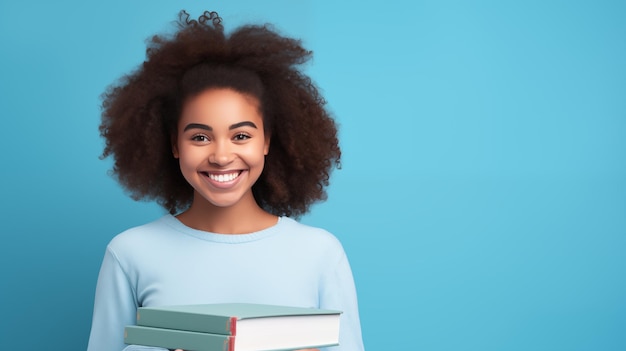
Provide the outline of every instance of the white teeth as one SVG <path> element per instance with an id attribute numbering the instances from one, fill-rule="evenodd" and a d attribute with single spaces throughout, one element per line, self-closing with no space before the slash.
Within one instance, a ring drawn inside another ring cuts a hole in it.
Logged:
<path id="1" fill-rule="evenodd" d="M 228 182 L 233 180 L 238 177 L 239 173 L 240 172 L 234 172 L 236 173 L 225 174 L 221 174 L 217 175 L 209 173 L 208 176 L 213 180 L 219 182 Z"/>

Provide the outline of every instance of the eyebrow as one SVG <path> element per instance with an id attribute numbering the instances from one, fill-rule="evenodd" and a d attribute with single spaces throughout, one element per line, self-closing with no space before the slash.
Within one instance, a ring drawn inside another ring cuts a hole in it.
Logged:
<path id="1" fill-rule="evenodd" d="M 209 131 L 213 131 L 212 127 L 208 126 L 209 125 L 195 123 L 191 123 L 186 126 L 185 125 L 184 131 L 186 131 L 190 129 L 201 129 Z"/>
<path id="2" fill-rule="evenodd" d="M 244 121 L 242 122 L 236 123 L 230 126 L 229 129 L 230 130 L 245 126 L 248 126 L 257 129 L 257 127 L 253 122 L 249 121 Z"/>
<path id="3" fill-rule="evenodd" d="M 190 129 L 201 129 L 209 131 L 212 131 L 213 129 L 212 127 L 204 124 L 195 123 L 191 123 L 186 126 L 185 127 L 183 131 L 186 131 Z M 231 130 L 245 126 L 248 126 L 253 128 L 258 129 L 256 125 L 253 122 L 249 121 L 244 121 L 242 122 L 236 123 L 230 126 L 229 125 L 229 130 Z"/>

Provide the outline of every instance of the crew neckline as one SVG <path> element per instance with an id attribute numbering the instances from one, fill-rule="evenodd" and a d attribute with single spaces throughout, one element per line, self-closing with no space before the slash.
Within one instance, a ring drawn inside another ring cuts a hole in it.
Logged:
<path id="1" fill-rule="evenodd" d="M 279 229 L 288 218 L 279 216 L 276 224 L 262 230 L 250 233 L 242 234 L 224 234 L 205 231 L 192 228 L 183 223 L 173 215 L 167 214 L 161 219 L 164 223 L 180 233 L 197 238 L 202 240 L 221 243 L 229 243 L 233 244 L 250 242 L 260 240 L 275 235 L 281 231 Z"/>

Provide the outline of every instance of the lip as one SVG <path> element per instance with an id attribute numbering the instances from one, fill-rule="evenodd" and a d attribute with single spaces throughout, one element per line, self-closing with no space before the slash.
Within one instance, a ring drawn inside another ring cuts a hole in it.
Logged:
<path id="1" fill-rule="evenodd" d="M 215 188 L 222 189 L 229 189 L 237 185 L 247 171 L 245 170 L 229 170 L 227 171 L 203 171 L 199 172 L 203 179 L 210 185 Z M 214 178 L 217 176 L 228 176 L 236 173 L 238 174 L 234 179 L 226 181 L 219 181 Z M 211 176 L 215 176 L 213 178 Z"/>

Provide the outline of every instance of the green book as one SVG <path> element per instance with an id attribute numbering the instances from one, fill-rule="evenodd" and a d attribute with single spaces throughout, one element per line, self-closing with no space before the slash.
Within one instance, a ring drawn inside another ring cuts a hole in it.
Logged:
<path id="1" fill-rule="evenodd" d="M 263 350 L 283 350 L 320 347 L 338 345 L 339 333 L 340 311 L 297 307 L 255 304 L 228 303 L 226 304 L 209 304 L 151 307 L 142 307 L 137 310 L 137 327 L 128 326 L 126 330 L 126 343 L 192 350 L 258 351 Z M 182 340 L 195 343 L 189 346 L 165 344 L 165 341 L 183 342 Z M 208 345 L 204 348 L 198 348 L 197 345 Z M 222 345 L 217 349 L 216 344 Z"/>
<path id="2" fill-rule="evenodd" d="M 340 311 L 297 307 L 243 303 L 225 303 L 223 304 L 208 304 L 150 307 L 139 307 L 137 314 L 137 325 L 219 334 L 236 335 L 243 333 L 249 333 L 250 329 L 277 333 L 294 332 L 305 328 L 309 330 L 327 329 L 334 327 L 338 329 Z"/>
<path id="3" fill-rule="evenodd" d="M 235 351 L 234 337 L 229 335 L 202 333 L 185 331 L 168 329 L 137 326 L 126 326 L 124 336 L 124 342 L 128 344 L 161 347 L 169 349 L 175 349 L 179 348 L 188 351 Z"/>

